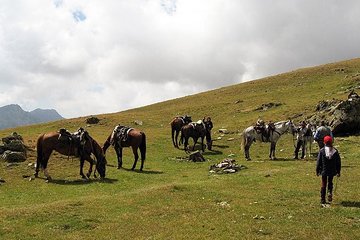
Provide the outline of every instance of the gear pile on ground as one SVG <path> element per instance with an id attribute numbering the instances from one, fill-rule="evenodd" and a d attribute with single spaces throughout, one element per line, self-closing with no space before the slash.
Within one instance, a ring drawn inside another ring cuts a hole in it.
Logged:
<path id="1" fill-rule="evenodd" d="M 0 144 L 0 150 L 1 158 L 7 161 L 8 162 L 18 162 L 25 161 L 26 159 L 26 146 L 24 145 L 22 136 L 15 132 L 10 135 L 6 137 L 2 138 L 2 144 Z"/>
<path id="2" fill-rule="evenodd" d="M 242 165 L 238 165 L 234 159 L 227 158 L 217 164 L 211 165 L 210 168 L 209 172 L 212 173 L 234 173 L 241 170 L 242 169 L 246 169 L 246 167 Z"/>

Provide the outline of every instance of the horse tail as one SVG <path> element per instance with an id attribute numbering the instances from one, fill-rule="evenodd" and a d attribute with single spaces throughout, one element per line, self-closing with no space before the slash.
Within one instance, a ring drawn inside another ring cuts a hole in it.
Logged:
<path id="1" fill-rule="evenodd" d="M 247 140 L 245 132 L 245 129 L 242 134 L 242 138 L 243 136 L 241 143 L 241 150 L 244 150 L 244 146 L 247 144 Z"/>
<path id="2" fill-rule="evenodd" d="M 142 136 L 142 140 L 140 145 L 141 159 L 144 160 L 145 160 L 146 154 L 146 137 L 145 133 L 142 132 L 141 134 Z"/>
<path id="3" fill-rule="evenodd" d="M 37 159 L 36 168 L 39 169 L 43 164 L 42 165 L 43 157 L 43 138 L 44 134 L 43 134 L 39 136 L 37 142 Z"/>

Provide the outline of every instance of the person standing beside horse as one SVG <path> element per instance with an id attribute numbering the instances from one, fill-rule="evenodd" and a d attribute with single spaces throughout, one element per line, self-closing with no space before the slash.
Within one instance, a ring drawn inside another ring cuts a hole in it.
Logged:
<path id="1" fill-rule="evenodd" d="M 203 121 L 207 127 L 206 126 L 207 130 L 205 135 L 207 146 L 208 146 L 208 150 L 211 150 L 212 148 L 211 129 L 212 131 L 213 125 L 213 124 L 210 117 L 208 116 L 209 117 L 204 117 Z"/>
<path id="2" fill-rule="evenodd" d="M 326 127 L 325 121 L 322 120 L 320 124 L 320 127 L 317 128 L 315 133 L 314 136 L 314 140 L 318 143 L 319 149 L 319 150 L 323 148 L 324 146 L 324 142 L 323 140 L 325 136 L 331 136 L 332 139 L 333 137 L 333 135 L 331 130 L 327 125 Z"/>
<path id="3" fill-rule="evenodd" d="M 303 159 L 305 155 L 305 143 L 304 139 L 308 129 L 307 130 L 305 121 L 302 121 L 299 128 L 296 129 L 296 138 L 297 138 L 294 155 L 294 159 L 298 159 L 298 154 L 301 147 L 302 152 L 301 157 L 301 159 Z"/>
<path id="4" fill-rule="evenodd" d="M 335 175 L 340 178 L 341 164 L 341 159 L 339 153 L 337 149 L 333 147 L 333 140 L 331 136 L 325 136 L 323 142 L 324 140 L 325 145 L 319 152 L 317 160 L 316 168 L 316 172 L 317 176 L 321 175 L 322 179 L 320 195 L 321 195 L 321 204 L 325 204 L 326 187 L 328 191 L 328 201 L 331 202 L 333 198 L 332 192 L 333 190 L 333 178 Z"/>

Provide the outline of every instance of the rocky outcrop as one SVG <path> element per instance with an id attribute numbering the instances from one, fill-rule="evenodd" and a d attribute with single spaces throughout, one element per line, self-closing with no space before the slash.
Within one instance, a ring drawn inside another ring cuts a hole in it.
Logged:
<path id="1" fill-rule="evenodd" d="M 3 144 L 0 144 L 0 150 L 1 158 L 8 162 L 18 162 L 25 161 L 26 159 L 26 146 L 24 145 L 22 136 L 15 132 L 10 135 L 1 139 Z"/>
<path id="2" fill-rule="evenodd" d="M 321 120 L 327 122 L 335 136 L 343 136 L 359 134 L 360 132 L 360 97 L 357 96 L 357 94 L 353 94 L 348 96 L 350 97 L 346 100 L 342 100 L 334 99 L 326 101 L 321 101 L 316 107 L 316 113 L 307 120 L 319 124 Z"/>

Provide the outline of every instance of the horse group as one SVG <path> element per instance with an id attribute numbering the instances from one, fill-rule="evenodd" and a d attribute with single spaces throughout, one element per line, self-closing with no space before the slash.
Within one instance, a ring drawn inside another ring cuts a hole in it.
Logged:
<path id="1" fill-rule="evenodd" d="M 134 162 L 131 170 L 135 170 L 136 165 L 139 158 L 138 149 L 140 149 L 141 164 L 140 171 L 143 170 L 146 153 L 146 134 L 138 129 L 130 128 L 123 129 L 124 126 L 117 125 L 107 138 L 102 147 L 90 136 L 88 132 L 82 129 L 75 133 L 62 136 L 62 132 L 51 132 L 39 135 L 37 142 L 37 160 L 35 174 L 37 178 L 41 167 L 43 169 L 46 179 L 50 180 L 51 178 L 47 170 L 48 161 L 52 152 L 55 151 L 63 155 L 79 157 L 80 161 L 80 177 L 89 179 L 93 171 L 93 166 L 95 165 L 94 176 L 95 178 L 98 171 L 100 178 L 105 178 L 107 161 L 105 155 L 108 148 L 113 145 L 117 156 L 118 169 L 122 168 L 122 153 L 124 147 L 131 147 L 134 155 Z M 188 152 L 189 139 L 192 138 L 194 142 L 192 149 L 193 152 L 197 143 L 200 138 L 201 142 L 201 151 L 205 150 L 204 140 L 206 137 L 208 150 L 211 150 L 212 141 L 211 138 L 211 131 L 213 124 L 210 117 L 205 117 L 197 122 L 192 122 L 190 115 L 182 117 L 176 117 L 170 122 L 171 128 L 172 143 L 175 148 L 179 148 L 179 145 L 184 144 L 184 150 Z M 293 134 L 297 131 L 292 120 L 275 122 L 273 129 L 268 132 L 265 138 L 263 133 L 257 131 L 254 126 L 250 126 L 243 131 L 243 139 L 242 143 L 246 160 L 251 160 L 250 155 L 250 147 L 254 141 L 266 142 L 270 142 L 270 148 L 269 159 L 276 159 L 275 152 L 277 142 L 283 134 L 289 132 Z M 311 144 L 314 135 L 310 134 L 305 137 L 305 144 L 310 142 L 310 155 L 311 153 Z M 85 161 L 89 161 L 90 165 L 88 172 L 84 175 L 83 168 Z M 307 128 L 314 130 L 314 127 L 310 126 Z M 180 133 L 180 139 L 177 138 Z M 126 134 L 122 130 L 126 130 Z"/>
<path id="2" fill-rule="evenodd" d="M 112 132 L 105 142 L 102 147 L 90 136 L 88 132 L 81 128 L 76 133 L 72 134 L 68 133 L 66 136 L 62 136 L 61 132 L 51 132 L 40 135 L 37 140 L 37 161 L 34 176 L 37 178 L 41 167 L 43 169 L 46 179 L 51 181 L 51 177 L 48 172 L 47 167 L 50 156 L 53 151 L 55 151 L 63 155 L 79 157 L 80 161 L 80 176 L 83 178 L 90 178 L 95 163 L 96 168 L 94 172 L 94 177 L 96 177 L 96 170 L 99 174 L 101 179 L 105 178 L 107 161 L 105 155 L 106 151 L 110 145 L 113 145 L 117 155 L 118 163 L 118 168 L 122 168 L 122 147 L 132 147 L 134 155 L 134 163 L 132 169 L 134 171 L 139 157 L 138 153 L 138 149 L 140 149 L 141 155 L 141 164 L 140 171 L 143 170 L 146 152 L 146 138 L 144 133 L 137 129 L 132 129 L 128 133 L 126 141 L 119 139 L 119 134 Z M 86 175 L 83 172 L 84 161 L 90 162 L 90 167 Z"/>
<path id="3" fill-rule="evenodd" d="M 171 129 L 172 141 L 175 148 L 179 148 L 179 145 L 184 144 L 184 149 L 187 153 L 189 151 L 188 149 L 189 139 L 192 138 L 194 142 L 192 149 L 194 151 L 199 137 L 201 141 L 201 150 L 203 151 L 205 150 L 204 139 L 206 138 L 207 142 L 207 146 L 210 151 L 212 143 L 211 138 L 211 129 L 213 128 L 213 124 L 210 117 L 204 117 L 203 119 L 196 122 L 192 122 L 191 117 L 186 115 L 187 116 L 181 117 L 179 116 L 174 118 L 170 123 Z M 180 140 L 178 140 L 179 132 L 180 134 Z"/>

